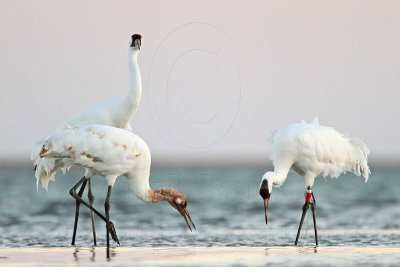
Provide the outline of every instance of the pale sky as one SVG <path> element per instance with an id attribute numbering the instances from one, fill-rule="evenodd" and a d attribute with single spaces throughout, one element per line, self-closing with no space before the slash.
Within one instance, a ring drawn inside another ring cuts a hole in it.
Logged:
<path id="1" fill-rule="evenodd" d="M 154 161 L 181 163 L 187 161 L 200 164 L 214 161 L 228 163 L 269 162 L 270 145 L 268 139 L 272 131 L 289 123 L 312 119 L 318 115 L 321 124 L 331 126 L 348 135 L 362 140 L 370 147 L 372 160 L 400 162 L 400 114 L 398 106 L 400 95 L 400 1 L 193 1 L 13 1 L 0 0 L 0 108 L 1 142 L 0 157 L 2 164 L 18 161 L 27 164 L 31 147 L 73 114 L 92 104 L 125 94 L 128 89 L 128 46 L 131 34 L 140 33 L 144 37 L 139 59 L 142 76 L 143 92 L 140 109 L 132 120 L 133 131 L 145 140 L 151 149 Z"/>

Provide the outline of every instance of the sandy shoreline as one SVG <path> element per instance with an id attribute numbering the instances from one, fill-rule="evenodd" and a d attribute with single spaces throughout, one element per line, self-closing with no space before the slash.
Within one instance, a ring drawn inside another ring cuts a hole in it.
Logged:
<path id="1" fill-rule="evenodd" d="M 101 247 L 91 248 L 84 247 L 78 248 L 73 247 L 59 248 L 0 248 L 0 265 L 7 266 L 33 266 L 46 264 L 63 266 L 73 264 L 86 265 L 99 264 L 103 263 L 109 265 L 113 263 L 119 264 L 140 263 L 144 265 L 161 265 L 200 264 L 239 263 L 264 263 L 268 262 L 275 263 L 282 262 L 282 260 L 289 260 L 293 256 L 301 261 L 302 258 L 314 259 L 319 258 L 334 258 L 339 257 L 345 259 L 350 257 L 379 256 L 383 255 L 397 257 L 400 255 L 400 248 L 394 247 L 319 247 L 316 249 L 313 247 L 298 247 L 289 246 L 285 247 L 200 247 L 192 247 L 182 248 L 176 247 L 166 248 L 156 247 L 152 248 L 122 247 L 112 248 L 110 262 L 106 258 L 106 249 Z"/>

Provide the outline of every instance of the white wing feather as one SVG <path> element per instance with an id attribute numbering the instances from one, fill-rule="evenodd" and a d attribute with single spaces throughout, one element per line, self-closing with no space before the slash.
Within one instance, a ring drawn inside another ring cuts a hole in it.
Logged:
<path id="1" fill-rule="evenodd" d="M 307 123 L 303 122 L 289 125 L 278 130 L 272 138 L 273 146 L 273 155 L 274 167 L 279 170 L 292 168 L 301 175 L 305 177 L 322 175 L 320 176 L 336 178 L 343 173 L 350 171 L 359 176 L 362 175 L 367 181 L 370 171 L 367 162 L 367 158 L 369 151 L 365 144 L 358 140 L 346 137 L 331 127 L 320 126 L 317 118 L 311 123 Z"/>
<path id="2" fill-rule="evenodd" d="M 89 125 L 74 129 L 70 129 L 60 132 L 48 139 L 46 145 L 49 149 L 44 154 L 44 158 L 54 158 L 68 162 L 72 165 L 82 166 L 91 170 L 93 174 L 105 176 L 117 176 L 122 175 L 136 168 L 138 164 L 142 164 L 144 169 L 150 170 L 150 152 L 146 144 L 141 138 L 129 131 L 122 129 L 101 125 Z"/>

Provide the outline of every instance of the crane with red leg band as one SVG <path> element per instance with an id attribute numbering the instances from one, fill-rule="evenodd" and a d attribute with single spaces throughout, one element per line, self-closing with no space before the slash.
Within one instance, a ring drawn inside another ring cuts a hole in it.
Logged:
<path id="1" fill-rule="evenodd" d="M 263 175 L 259 192 L 264 202 L 265 221 L 268 223 L 268 209 L 273 187 L 279 187 L 284 183 L 290 170 L 293 170 L 303 178 L 307 191 L 305 195 L 305 203 L 302 209 L 302 215 L 296 237 L 295 245 L 297 245 L 300 234 L 307 211 L 311 207 L 314 225 L 315 241 L 316 245 L 319 245 L 318 238 L 316 220 L 316 203 L 312 187 L 317 176 L 336 178 L 349 171 L 358 176 L 363 176 L 367 182 L 370 172 L 368 161 L 368 157 L 369 151 L 366 145 L 358 139 L 354 139 L 347 137 L 330 127 L 320 125 L 317 119 L 310 123 L 304 122 L 289 125 L 277 130 L 271 139 L 273 147 L 273 153 L 272 158 L 274 167 L 274 171 L 267 172 Z"/>

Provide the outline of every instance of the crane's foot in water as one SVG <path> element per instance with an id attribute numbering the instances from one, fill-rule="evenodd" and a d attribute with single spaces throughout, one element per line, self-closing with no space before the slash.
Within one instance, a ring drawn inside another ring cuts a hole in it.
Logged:
<path id="1" fill-rule="evenodd" d="M 119 239 L 118 239 L 114 225 L 111 221 L 110 224 L 109 231 L 112 238 L 114 242 L 116 242 L 119 246 L 120 244 Z"/>

